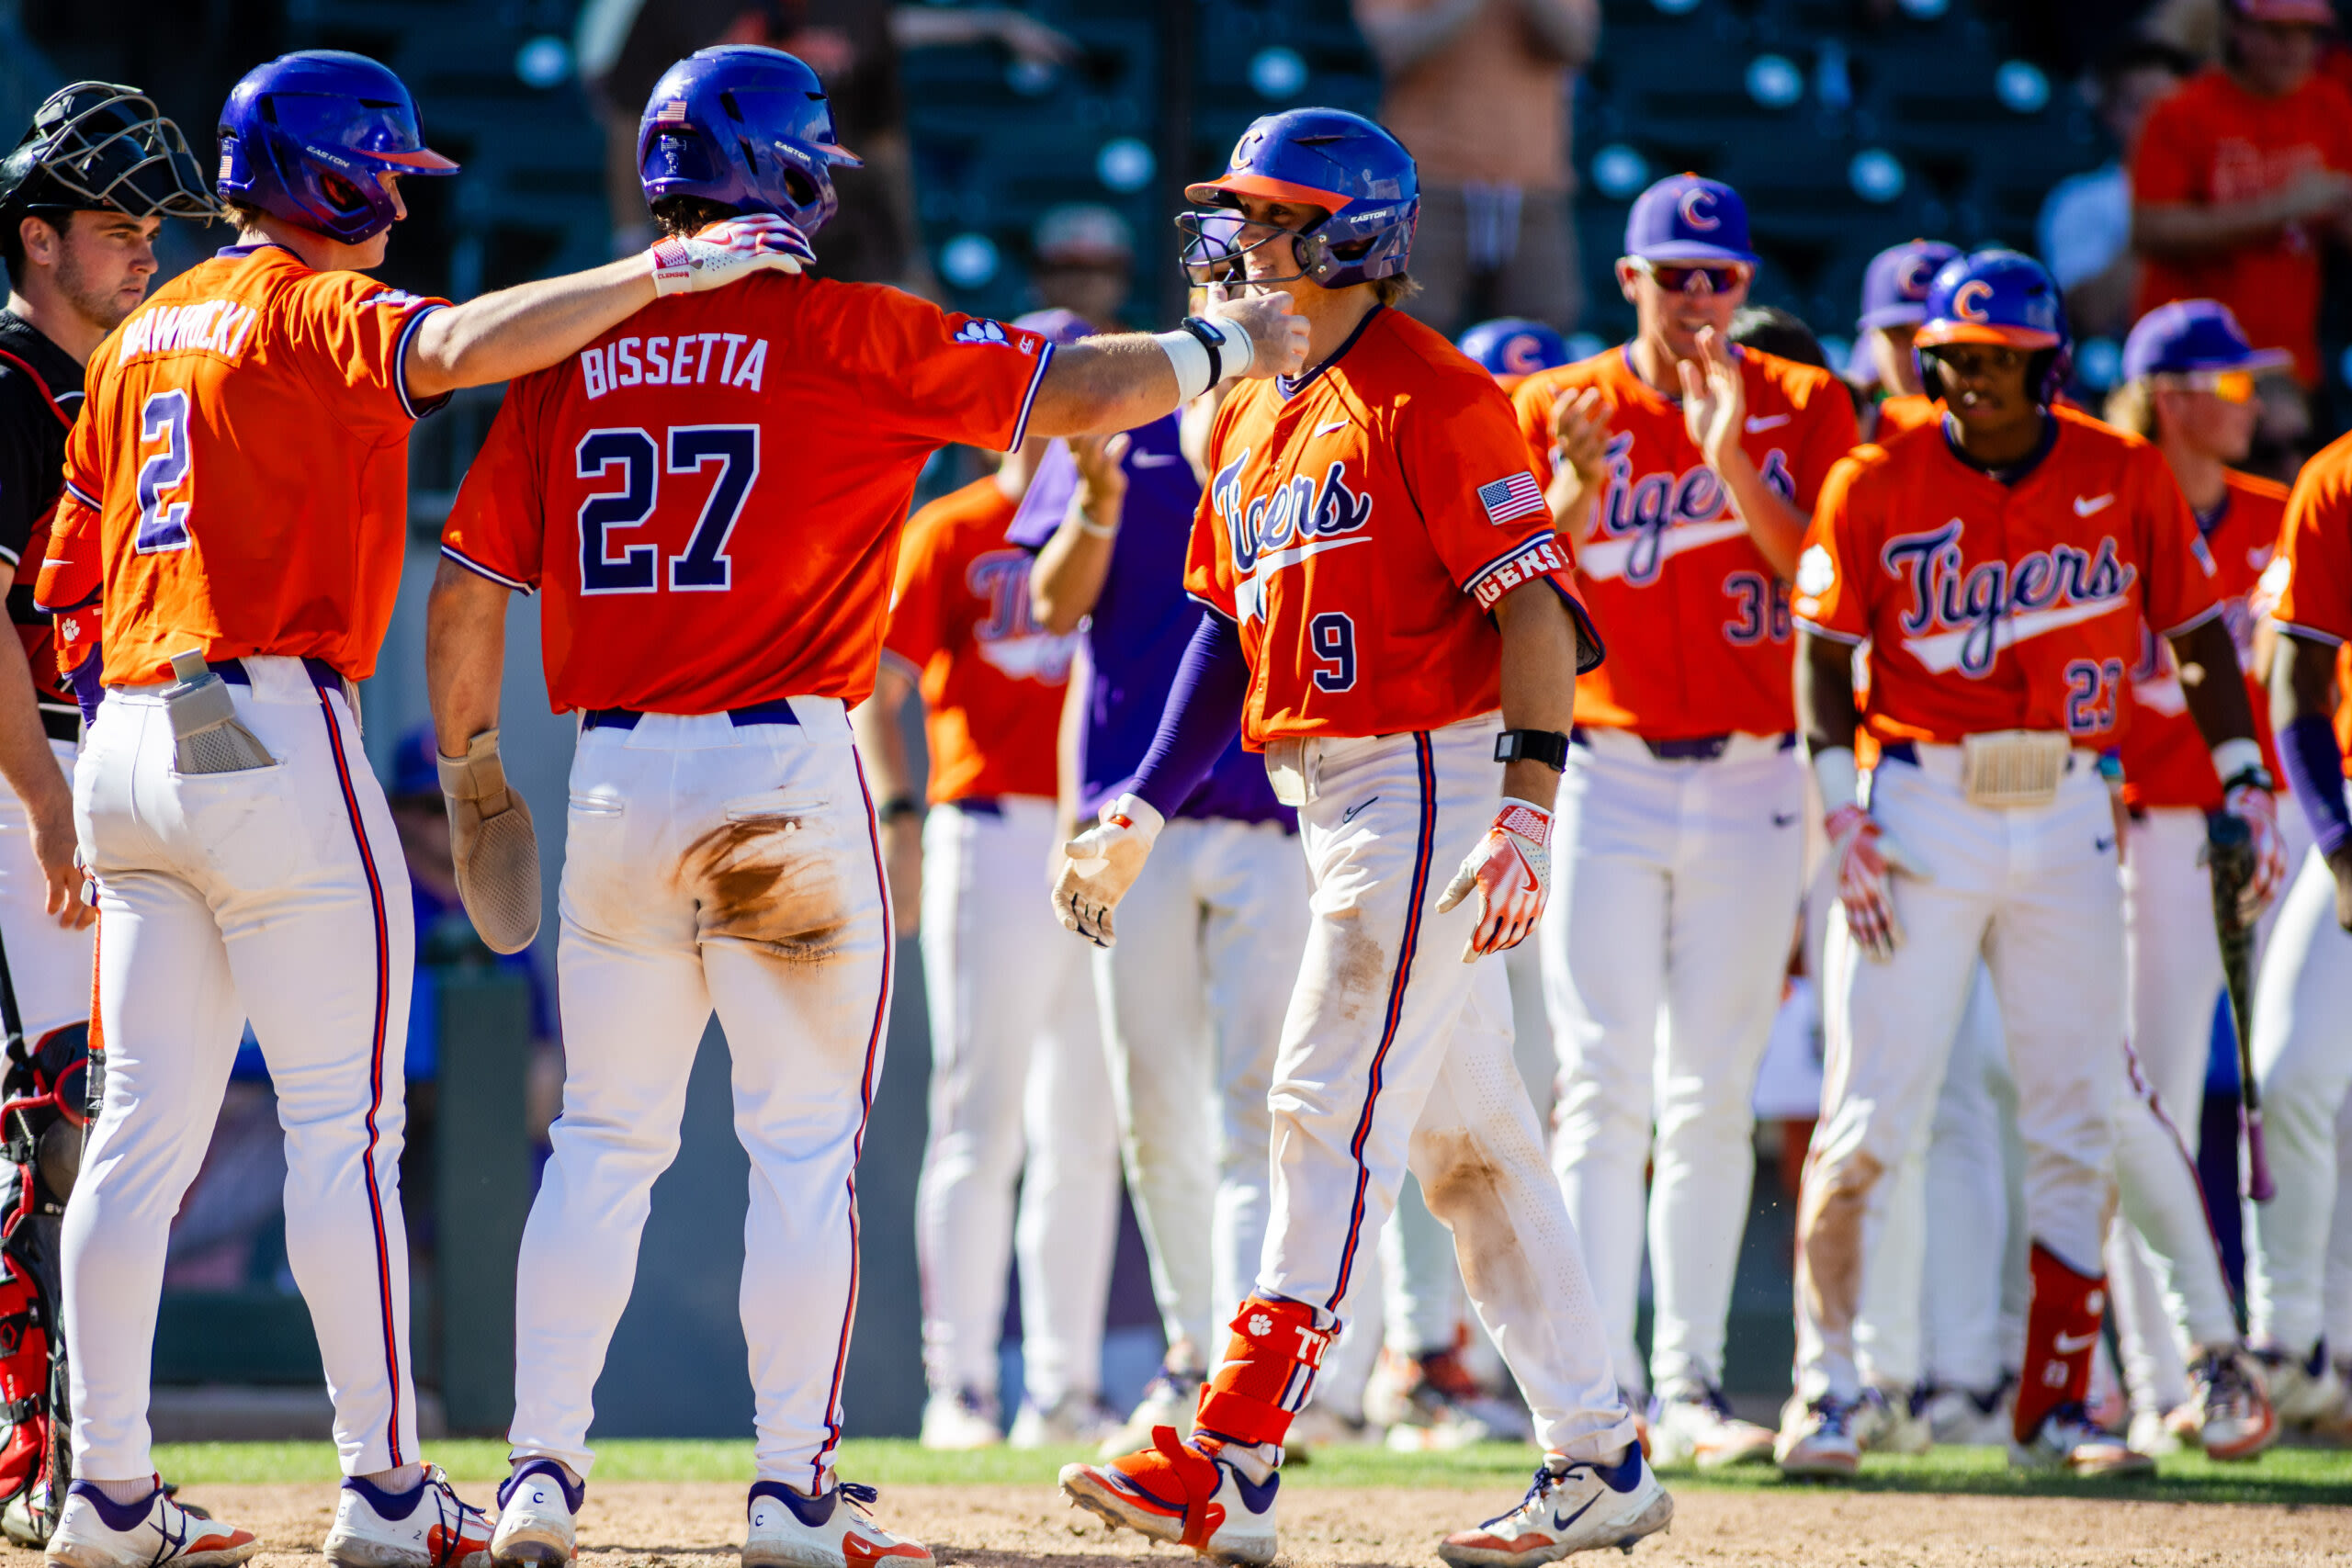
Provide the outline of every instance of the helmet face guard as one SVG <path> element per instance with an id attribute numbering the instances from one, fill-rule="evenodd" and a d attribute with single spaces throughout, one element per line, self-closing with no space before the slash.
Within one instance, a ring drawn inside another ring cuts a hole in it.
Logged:
<path id="1" fill-rule="evenodd" d="M 1245 131 L 1219 178 L 1186 186 L 1186 198 L 1204 209 L 1179 215 L 1175 222 L 1185 238 L 1181 259 L 1193 283 L 1251 281 L 1261 285 L 1308 280 L 1333 290 L 1402 274 L 1408 267 L 1419 206 L 1417 171 L 1408 152 L 1382 127 L 1354 113 L 1307 107 L 1261 117 Z M 1322 215 L 1296 231 L 1272 229 L 1248 243 L 1242 205 L 1251 197 L 1316 209 Z M 1275 241 L 1288 241 L 1294 272 L 1246 278 L 1248 256 Z"/>
<path id="2" fill-rule="evenodd" d="M 701 51 L 672 66 L 654 87 L 640 121 L 637 155 L 642 190 L 650 205 L 674 196 L 691 196 L 734 211 L 773 213 L 811 235 L 839 209 L 831 169 L 862 167 L 862 160 L 837 142 L 827 96 L 816 73 L 800 60 L 781 51 L 753 46 L 723 46 Z"/>
<path id="3" fill-rule="evenodd" d="M 459 165 L 424 146 L 413 98 L 394 73 L 364 56 L 326 50 L 291 53 L 257 69 L 238 83 L 222 112 L 220 132 L 221 156 L 217 186 L 223 198 L 240 200 L 342 243 L 358 244 L 390 228 L 401 210 L 380 175 L 453 175 Z"/>
<path id="4" fill-rule="evenodd" d="M 1306 280 L 1334 289 L 1405 272 L 1418 220 L 1419 199 L 1369 209 L 1354 202 L 1336 214 L 1328 211 L 1304 231 L 1270 230 L 1255 242 L 1241 243 L 1250 222 L 1232 206 L 1179 214 L 1175 221 L 1185 241 L 1181 256 L 1189 280 L 1196 287 L 1216 283 L 1275 283 Z M 1279 276 L 1248 276 L 1247 256 L 1283 239 L 1290 242 L 1294 272 Z"/>
<path id="5" fill-rule="evenodd" d="M 51 96 L 36 113 L 33 125 L 0 165 L 0 208 L 28 211 L 101 210 L 123 213 L 134 218 L 172 217 L 210 221 L 223 216 L 182 132 L 143 93 L 119 85 L 86 81 L 74 84 Z"/>

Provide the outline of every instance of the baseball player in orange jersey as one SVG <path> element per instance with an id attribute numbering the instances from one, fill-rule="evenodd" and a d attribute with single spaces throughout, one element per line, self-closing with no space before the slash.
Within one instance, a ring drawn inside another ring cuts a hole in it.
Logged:
<path id="1" fill-rule="evenodd" d="M 2056 288 L 2035 262 L 1991 250 L 1952 261 L 1937 275 L 1917 344 L 1950 412 L 1945 423 L 1858 450 L 1825 485 L 1796 576 L 1799 711 L 1823 794 L 1842 897 L 1827 944 L 1827 1081 L 1799 1203 L 1798 1375 L 1777 1451 L 1784 1471 L 1837 1476 L 1855 1470 L 1852 1314 L 1883 1202 L 1880 1180 L 1932 1100 L 1980 955 L 1993 974 L 2018 1092 L 2032 1280 L 2011 1462 L 2092 1474 L 2145 1468 L 2151 1462 L 2093 1425 L 2084 1404 L 2107 1296 L 2098 1260 L 2113 1185 L 2111 1122 L 2123 1072 L 2122 905 L 2109 794 L 2097 761 L 2129 721 L 2123 687 L 2144 620 L 2167 637 L 2183 665 L 2233 677 L 2237 660 L 2177 484 L 2149 445 L 2052 403 L 2069 345 Z M 2254 829 L 2261 865 L 2248 902 L 2266 900 L 2278 877 L 2275 809 L 2241 681 L 2211 678 L 2184 688 L 2223 784 L 2223 806 Z M 1851 747 L 1863 722 L 1882 749 L 1862 799 Z M 1857 714 L 1853 647 L 1867 641 L 1871 686 Z"/>
<path id="2" fill-rule="evenodd" d="M 402 1136 L 401 1065 L 413 944 L 406 878 L 383 796 L 363 760 L 348 687 L 371 673 L 396 594 L 406 525 L 406 439 L 414 419 L 454 388 L 496 381 L 555 360 L 666 289 L 797 263 L 784 229 L 741 229 L 458 307 L 387 289 L 356 271 L 379 265 L 401 207 L 397 174 L 451 174 L 456 166 L 421 146 L 410 96 L 392 73 L 360 56 L 326 51 L 285 56 L 246 75 L 223 108 L 219 193 L 239 218 L 240 242 L 163 288 L 96 352 L 37 598 L 58 611 L 102 599 L 105 690 L 75 778 L 77 838 L 103 919 L 96 998 L 112 1083 L 63 1225 L 64 1321 L 73 1358 L 74 1484 L 48 1553 L 77 1568 L 241 1561 L 256 1548 L 251 1533 L 194 1520 L 154 1484 L 146 1416 L 153 1333 L 168 1225 L 202 1159 L 243 1021 L 250 1019 L 267 1057 L 287 1133 L 287 1250 L 314 1314 L 345 1479 L 324 1551 L 335 1562 L 384 1568 L 481 1559 L 489 1528 L 418 1455 L 409 1359 L 407 1255 L 396 1174 Z"/>
<path id="3" fill-rule="evenodd" d="M 2343 1432 L 2352 1338 L 2352 1046 L 2345 1024 L 2352 1015 L 2352 823 L 2343 782 L 2352 748 L 2352 436 L 2333 443 L 2304 464 L 2288 503 L 2278 557 L 2263 581 L 2280 635 L 2269 685 L 2281 761 L 2314 835 L 2269 938 L 2256 986 L 2252 1045 L 2277 1195 L 2269 1203 L 2249 1206 L 2246 1281 L 2249 1327 L 2283 1424 Z"/>
<path id="4" fill-rule="evenodd" d="M 1794 748 L 1786 588 L 1818 486 L 1857 441 L 1850 396 L 1830 372 L 1730 344 L 1726 333 L 1754 270 L 1744 206 L 1730 186 L 1685 174 L 1656 183 L 1632 207 L 1618 276 L 1640 324 L 1632 342 L 1521 382 L 1513 401 L 1581 591 L 1615 639 L 1615 658 L 1579 680 L 1573 745 L 1558 806 L 1559 885 L 1541 932 L 1546 1004 L 1560 1066 L 1552 1159 L 1590 1265 L 1620 1383 L 1654 1392 L 1650 1452 L 1658 1462 L 1718 1465 L 1769 1459 L 1770 1431 L 1734 1417 L 1720 1388 L 1732 1280 L 1747 1217 L 1752 1091 L 1781 993 L 1804 880 L 1804 773 Z M 1646 1226 L 1657 1314 L 1650 1367 L 1641 1365 L 1634 1338 L 1654 1124 L 1656 1173 Z"/>
<path id="5" fill-rule="evenodd" d="M 960 1449 L 1000 1441 L 998 1370 L 1008 1256 L 1019 1258 L 1023 1402 L 1012 1435 L 1017 1446 L 1097 1440 L 1115 1420 L 1100 1408 L 1102 1334 L 1118 1214 L 1117 1131 L 1086 953 L 1061 935 L 1040 892 L 1057 841 L 1057 739 L 1076 638 L 1048 634 L 1030 614 L 1029 554 L 1006 537 L 1045 438 L 1033 436 L 1001 469 L 920 510 L 907 525 L 875 694 L 851 718 L 882 812 L 901 934 L 910 934 L 920 907 L 933 1057 L 929 1122 L 915 1209 L 929 1397 L 921 1436 L 926 1447 Z M 916 819 L 898 710 L 918 684 L 925 713 L 931 808 L 916 858 L 895 852 Z M 1046 311 L 1012 323 L 1065 344 L 1086 334 L 1082 323 Z"/>
<path id="6" fill-rule="evenodd" d="M 1920 239 L 1887 248 L 1873 257 L 1866 269 L 1861 294 L 1861 312 L 1857 321 L 1858 341 L 1876 382 L 1879 399 L 1866 412 L 1864 435 L 1879 443 L 1941 418 L 1935 398 L 1926 393 L 1912 351 L 1914 335 L 1924 316 L 1928 286 L 1940 267 L 1962 253 L 1948 243 Z"/>
<path id="7" fill-rule="evenodd" d="M 2168 646 L 2143 625 L 2141 653 L 2129 673 L 2130 723 L 2122 737 L 2123 862 L 2129 1037 L 2139 1087 L 2115 1116 L 2121 1222 L 2110 1229 L 2107 1255 L 2136 1448 L 2162 1450 L 2170 1424 L 2218 1459 L 2250 1458 L 2274 1440 L 2278 1427 L 2257 1370 L 2240 1344 L 2235 1310 L 2196 1172 L 2205 1077 L 2222 975 L 2207 860 L 2207 814 L 2222 807 L 2222 784 L 2188 711 L 2180 671 Z M 2226 467 L 2245 456 L 2259 413 L 2256 377 L 2291 363 L 2284 352 L 2256 352 L 2224 306 L 2199 299 L 2163 305 L 2136 324 L 2123 347 L 2124 385 L 2108 405 L 2109 423 L 2156 443 L 2189 503 L 2247 683 L 2267 766 L 2276 773 L 2266 696 L 2253 670 L 2254 616 L 2249 599 L 2276 547 L 2288 493 L 2283 487 Z"/>
<path id="8" fill-rule="evenodd" d="M 1212 211 L 1185 218 L 1197 271 L 1241 260 L 1250 289 L 1291 297 L 1314 328 L 1306 376 L 1238 389 L 1214 423 L 1185 586 L 1206 608 L 1151 748 L 1131 784 L 1071 845 L 1054 898 L 1065 925 L 1103 944 L 1165 819 L 1208 773 L 1239 720 L 1245 747 L 1262 751 L 1278 795 L 1297 806 L 1314 918 L 1272 1071 L 1272 1212 L 1257 1279 L 1199 1402 L 1193 1438 L 1159 1427 L 1152 1450 L 1062 1471 L 1065 1494 L 1106 1519 L 1226 1562 L 1272 1560 L 1282 1446 L 1332 1340 L 1362 1250 L 1374 1246 L 1408 1167 L 1453 1237 L 1469 1296 L 1513 1369 L 1546 1454 L 1522 1505 L 1439 1547 L 1449 1564 L 1519 1568 L 1663 1529 L 1673 1505 L 1645 1464 L 1607 1358 L 1598 1312 L 1512 1053 L 1510 1000 L 1499 953 L 1534 930 L 1548 880 L 1551 798 L 1566 755 L 1575 672 L 1600 659 L 1506 400 L 1482 369 L 1398 310 L 1419 197 L 1412 160 L 1386 131 L 1351 113 L 1301 108 L 1253 122 L 1220 177 L 1187 189 Z"/>
<path id="9" fill-rule="evenodd" d="M 564 1111 L 521 1247 L 513 1455 L 493 1551 L 501 1560 L 555 1563 L 571 1556 L 591 1452 L 592 1394 L 632 1280 L 651 1187 L 676 1150 L 690 1062 L 714 1010 L 729 1038 L 739 1132 L 752 1168 L 741 1303 L 756 1405 L 745 1562 L 815 1568 L 930 1563 L 930 1553 L 872 1522 L 871 1489 L 837 1481 L 842 1383 L 857 1295 L 856 1164 L 888 1021 L 893 932 L 876 818 L 845 715 L 872 690 L 906 510 L 920 468 L 942 444 L 1017 449 L 1025 435 L 1125 428 L 1163 415 L 1220 378 L 1295 367 L 1307 334 L 1282 300 L 1246 301 L 1167 334 L 1092 339 L 1059 350 L 1035 333 L 956 315 L 893 288 L 805 277 L 766 279 L 727 301 L 663 299 L 601 332 L 574 359 L 514 385 L 449 517 L 428 617 L 427 660 L 447 790 L 506 820 L 506 791 L 481 784 L 494 762 L 508 591 L 545 590 L 541 648 L 551 701 L 581 715 L 562 882 L 559 973 L 567 1054 Z M 818 77 L 797 59 L 770 49 L 723 46 L 677 62 L 655 86 L 639 128 L 639 175 L 658 222 L 674 232 L 732 213 L 814 229 L 836 208 L 831 169 L 845 162 Z M 519 890 L 478 879 L 464 894 L 478 925 Z"/>

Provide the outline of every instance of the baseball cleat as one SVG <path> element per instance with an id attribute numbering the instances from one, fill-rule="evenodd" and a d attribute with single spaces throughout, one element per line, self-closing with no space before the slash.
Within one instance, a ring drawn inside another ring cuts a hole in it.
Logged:
<path id="1" fill-rule="evenodd" d="M 1186 1546 L 1216 1562 L 1260 1568 L 1273 1562 L 1276 1547 L 1275 1503 L 1281 1477 L 1263 1450 L 1234 1450 L 1214 1439 L 1182 1441 L 1172 1427 L 1161 1427 L 1153 1433 L 1154 1447 L 1102 1464 L 1070 1464 L 1060 1471 L 1060 1487 L 1070 1501 L 1116 1526 L 1134 1529 L 1152 1540 Z"/>
<path id="2" fill-rule="evenodd" d="M 1122 1426 L 1122 1417 L 1096 1395 L 1071 1392 L 1049 1406 L 1041 1407 L 1025 1398 L 1005 1441 L 1014 1450 L 1031 1450 L 1050 1446 L 1096 1445 Z"/>
<path id="3" fill-rule="evenodd" d="M 322 1549 L 327 1559 L 344 1568 L 490 1568 L 491 1527 L 485 1513 L 460 1501 L 440 1467 L 427 1464 L 421 1483 L 404 1493 L 390 1493 L 360 1477 L 345 1477 L 340 1489 L 335 1517 Z"/>
<path id="4" fill-rule="evenodd" d="M 2169 1410 L 2142 1408 L 2135 1410 L 2127 1429 L 2126 1443 L 2132 1450 L 2157 1460 L 2181 1452 L 2187 1441 L 2196 1438 L 2199 1423 L 2194 1404 L 2185 1404 Z"/>
<path id="5" fill-rule="evenodd" d="M 2007 1397 L 2014 1380 L 2007 1376 L 1985 1393 L 1957 1386 L 1932 1388 L 1920 1409 L 1934 1444 L 1962 1446 L 2004 1446 L 2010 1440 L 2012 1423 Z"/>
<path id="6" fill-rule="evenodd" d="M 2124 1440 L 2095 1424 L 2082 1403 L 2061 1405 L 2045 1417 L 2034 1436 L 2024 1441 L 2012 1441 L 2009 1451 L 2010 1463 L 2016 1468 L 2064 1472 L 2081 1476 L 2106 1477 L 2154 1472 L 2156 1461 L 2132 1449 Z"/>
<path id="7" fill-rule="evenodd" d="M 875 1522 L 870 1510 L 878 1495 L 873 1486 L 839 1483 L 820 1496 L 809 1497 L 781 1482 L 763 1480 L 751 1488 L 747 1504 L 748 1535 L 741 1554 L 742 1568 L 933 1568 L 933 1556 L 922 1544 L 892 1536 Z"/>
<path id="8" fill-rule="evenodd" d="M 1164 1367 L 1146 1387 L 1138 1403 L 1122 1427 L 1107 1436 L 1098 1447 L 1097 1459 L 1113 1460 L 1153 1445 L 1155 1429 L 1163 1426 L 1174 1428 L 1182 1438 L 1192 1434 L 1198 1399 L 1204 1378 L 1201 1371 Z"/>
<path id="9" fill-rule="evenodd" d="M 2225 1347 L 2202 1353 L 2191 1369 L 2192 1405 L 2199 1418 L 2196 1436 L 2209 1458 L 2222 1461 L 2251 1460 L 2276 1442 L 2281 1426 L 2254 1359 L 2242 1349 Z"/>
<path id="10" fill-rule="evenodd" d="M 1807 1404 L 1792 1401 L 1784 1411 L 1782 1426 L 1775 1442 L 1774 1460 L 1784 1475 L 1807 1477 L 1842 1478 L 1854 1476 L 1859 1467 L 1860 1447 L 1853 1431 L 1854 1404 L 1827 1393 Z"/>
<path id="11" fill-rule="evenodd" d="M 1691 1464 L 1702 1470 L 1770 1461 L 1775 1441 L 1773 1431 L 1736 1416 L 1720 1389 L 1707 1383 L 1678 1383 L 1659 1398 L 1651 1415 L 1649 1457 L 1654 1466 L 1666 1467 Z"/>
<path id="12" fill-rule="evenodd" d="M 970 1389 L 933 1391 L 926 1402 L 918 1441 L 922 1448 L 944 1450 L 967 1450 L 999 1446 L 1003 1440 L 995 1402 Z"/>
<path id="13" fill-rule="evenodd" d="M 2263 1374 L 2266 1388 L 2281 1427 L 2288 1429 L 2310 1429 L 2332 1427 L 2343 1419 L 2346 1398 L 2346 1384 L 2329 1359 L 2326 1343 L 2323 1339 L 2303 1358 L 2275 1347 L 2260 1348 L 2252 1352 Z"/>
<path id="14" fill-rule="evenodd" d="M 73 1482 L 60 1519 L 45 1548 L 48 1562 L 70 1568 L 220 1568 L 246 1562 L 260 1545 L 252 1532 L 221 1525 L 176 1503 L 159 1486 L 144 1499 L 130 1504 L 116 1504 L 90 1482 Z"/>
<path id="15" fill-rule="evenodd" d="M 571 1481 L 563 1466 L 550 1459 L 529 1459 L 498 1488 L 499 1517 L 490 1548 L 494 1563 L 553 1565 L 569 1562 L 576 1553 L 576 1518 L 584 1501 L 585 1483 Z"/>
<path id="16" fill-rule="evenodd" d="M 1667 1528 L 1673 1515 L 1674 1503 L 1635 1446 L 1630 1444 L 1616 1461 L 1607 1465 L 1548 1455 L 1520 1506 L 1475 1529 L 1450 1535 L 1438 1548 L 1438 1555 L 1453 1568 L 1531 1568 L 1581 1551 L 1614 1547 L 1630 1553 L 1636 1541 Z"/>
<path id="17" fill-rule="evenodd" d="M 1925 1403 L 1903 1389 L 1873 1385 L 1866 1389 L 1853 1413 L 1850 1427 L 1860 1450 L 1871 1452 L 1917 1456 L 1930 1451 L 1934 1442 L 1932 1429 L 1924 1414 Z"/>
<path id="18" fill-rule="evenodd" d="M 1340 1446 L 1359 1446 L 1376 1442 L 1380 1437 L 1362 1415 L 1350 1416 L 1336 1411 L 1316 1398 L 1295 1416 L 1285 1435 L 1283 1446 L 1286 1456 L 1296 1456 L 1306 1450 Z"/>
<path id="19" fill-rule="evenodd" d="M 1464 1364 L 1457 1351 L 1447 1349 L 1419 1357 L 1394 1357 L 1384 1350 L 1379 1373 L 1385 1384 L 1385 1398 L 1376 1400 L 1369 1386 L 1366 1392 L 1367 1409 L 1382 1408 L 1386 1416 L 1385 1446 L 1396 1451 L 1447 1451 L 1487 1440 L 1530 1439 L 1533 1432 L 1525 1413 L 1515 1403 L 1494 1396 Z"/>

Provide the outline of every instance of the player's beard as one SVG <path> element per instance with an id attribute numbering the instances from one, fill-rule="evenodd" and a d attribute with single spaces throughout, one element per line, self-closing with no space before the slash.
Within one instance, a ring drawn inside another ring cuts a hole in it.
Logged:
<path id="1" fill-rule="evenodd" d="M 69 242 L 62 249 L 55 278 L 55 288 L 72 308 L 88 321 L 110 333 L 120 324 L 144 299 L 143 285 L 137 298 L 128 298 L 127 287 L 105 288 L 95 280 L 75 246 Z"/>

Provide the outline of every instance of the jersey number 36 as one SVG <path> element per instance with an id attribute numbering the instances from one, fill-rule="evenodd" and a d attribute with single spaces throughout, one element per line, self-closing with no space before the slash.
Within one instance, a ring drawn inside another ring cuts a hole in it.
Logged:
<path id="1" fill-rule="evenodd" d="M 660 592 L 664 584 L 657 544 L 612 540 L 613 532 L 639 527 L 650 520 L 658 503 L 661 475 L 690 475 L 716 465 L 718 471 L 684 549 L 667 562 L 666 587 L 674 592 L 724 592 L 732 585 L 727 546 L 760 469 L 760 428 L 755 425 L 691 425 L 670 428 L 665 440 L 642 428 L 599 429 L 584 434 L 575 449 L 578 479 L 617 480 L 617 487 L 587 497 L 578 512 L 582 593 L 587 595 Z"/>

